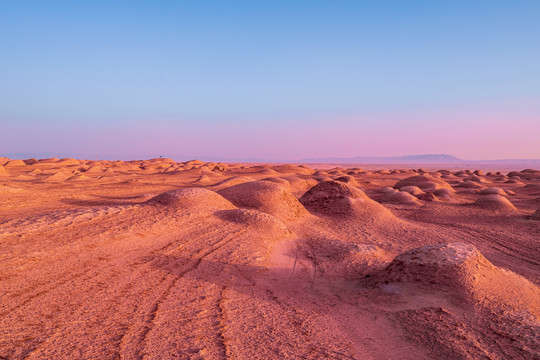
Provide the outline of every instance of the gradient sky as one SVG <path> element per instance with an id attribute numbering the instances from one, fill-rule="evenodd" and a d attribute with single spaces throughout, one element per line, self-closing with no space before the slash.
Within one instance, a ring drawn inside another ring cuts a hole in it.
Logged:
<path id="1" fill-rule="evenodd" d="M 129 156 L 165 154 L 294 160 L 307 157 L 387 156 L 445 152 L 465 159 L 540 158 L 540 1 L 401 1 L 134 1 L 12 1 L 0 0 L 0 154 L 19 152 Z"/>

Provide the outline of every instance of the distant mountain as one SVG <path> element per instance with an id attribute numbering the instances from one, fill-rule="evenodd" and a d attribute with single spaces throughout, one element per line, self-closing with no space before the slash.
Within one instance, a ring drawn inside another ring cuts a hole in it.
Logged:
<path id="1" fill-rule="evenodd" d="M 512 159 L 490 160 L 464 160 L 448 154 L 425 154 L 423 155 L 413 155 L 389 157 L 360 157 L 341 158 L 337 157 L 329 158 L 313 158 L 303 159 L 299 162 L 312 163 L 346 163 L 369 164 L 540 164 L 540 159 Z"/>
<path id="2" fill-rule="evenodd" d="M 433 164 L 456 163 L 463 163 L 468 161 L 446 154 L 426 154 L 424 155 L 413 155 L 389 157 L 360 157 L 362 156 L 347 158 L 340 158 L 336 157 L 330 158 L 318 158 L 302 159 L 302 162 L 317 163 L 352 163 L 375 164 L 407 164 L 411 163 L 424 164 Z"/>

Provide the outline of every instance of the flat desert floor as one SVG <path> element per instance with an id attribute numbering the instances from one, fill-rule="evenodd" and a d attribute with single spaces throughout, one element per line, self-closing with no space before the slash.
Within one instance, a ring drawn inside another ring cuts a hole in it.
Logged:
<path id="1" fill-rule="evenodd" d="M 469 170 L 363 170 L 359 168 L 313 168 L 295 165 L 263 165 L 207 163 L 196 161 L 178 163 L 168 159 L 137 161 L 92 161 L 71 159 L 13 160 L 0 160 L 0 359 L 540 359 L 540 171 L 531 169 L 503 173 Z"/>

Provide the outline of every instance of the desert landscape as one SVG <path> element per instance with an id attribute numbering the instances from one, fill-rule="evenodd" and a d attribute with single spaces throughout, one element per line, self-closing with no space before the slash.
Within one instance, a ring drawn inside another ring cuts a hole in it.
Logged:
<path id="1" fill-rule="evenodd" d="M 240 164 L 194 161 L 178 162 L 163 158 L 135 161 L 96 161 L 65 158 L 15 160 L 0 158 L 0 359 L 538 359 L 540 355 L 540 170 L 528 169 L 506 172 L 471 169 L 399 168 L 382 170 L 294 164 Z"/>

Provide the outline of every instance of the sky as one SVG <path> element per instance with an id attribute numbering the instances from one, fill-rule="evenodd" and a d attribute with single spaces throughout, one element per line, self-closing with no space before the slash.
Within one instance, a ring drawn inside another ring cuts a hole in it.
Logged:
<path id="1" fill-rule="evenodd" d="M 49 1 L 0 0 L 0 155 L 19 152 L 30 153 L 78 154 L 96 157 L 173 155 L 177 157 L 204 157 L 294 160 L 303 158 L 406 155 L 447 153 L 466 159 L 540 158 L 540 1 L 464 1 L 359 1 L 278 0 L 272 1 L 136 1 Z"/>

